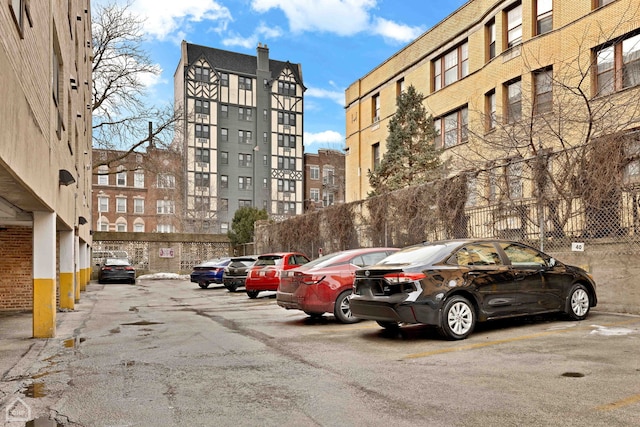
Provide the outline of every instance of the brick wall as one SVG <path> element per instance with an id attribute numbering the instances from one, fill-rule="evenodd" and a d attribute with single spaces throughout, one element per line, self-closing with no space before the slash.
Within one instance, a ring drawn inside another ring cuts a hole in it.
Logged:
<path id="1" fill-rule="evenodd" d="M 32 229 L 27 227 L 8 227 L 0 231 L 0 310 L 30 310 L 32 306 L 32 265 L 33 261 L 32 250 Z"/>

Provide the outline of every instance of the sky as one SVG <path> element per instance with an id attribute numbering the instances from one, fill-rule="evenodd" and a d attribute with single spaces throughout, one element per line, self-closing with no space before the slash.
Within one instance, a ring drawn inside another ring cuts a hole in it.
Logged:
<path id="1" fill-rule="evenodd" d="M 346 88 L 407 45 L 464 4 L 467 0 L 93 0 L 93 5 L 115 2 L 130 3 L 130 10 L 144 20 L 145 42 L 143 47 L 163 72 L 157 76 L 147 78 L 149 102 L 156 104 L 173 102 L 173 78 L 180 56 L 180 45 L 182 41 L 255 56 L 258 42 L 268 46 L 270 59 L 301 64 L 305 93 L 304 136 L 305 152 L 313 153 L 320 149 L 345 149 L 345 126 L 344 93 Z"/>

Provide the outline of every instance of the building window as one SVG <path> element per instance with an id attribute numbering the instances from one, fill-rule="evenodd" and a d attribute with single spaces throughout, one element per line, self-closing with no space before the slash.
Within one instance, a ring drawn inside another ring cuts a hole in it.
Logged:
<path id="1" fill-rule="evenodd" d="M 121 213 L 126 213 L 126 211 L 127 199 L 123 197 L 116 197 L 116 212 Z"/>
<path id="2" fill-rule="evenodd" d="M 268 166 L 269 164 L 268 156 L 267 155 L 263 155 L 263 163 L 262 161 L 263 166 Z"/>
<path id="3" fill-rule="evenodd" d="M 104 165 L 102 165 L 98 167 L 98 173 L 97 184 L 100 185 L 105 185 L 103 186 L 109 185 L 109 177 L 108 172 L 109 174 L 108 166 Z"/>
<path id="4" fill-rule="evenodd" d="M 625 88 L 636 86 L 640 84 L 640 33 L 607 46 L 596 49 L 595 53 L 597 64 L 596 74 L 597 84 L 597 95 L 606 95 Z"/>
<path id="5" fill-rule="evenodd" d="M 126 186 L 127 184 L 127 172 L 123 170 L 122 170 L 116 174 L 116 185 L 119 186 Z"/>
<path id="6" fill-rule="evenodd" d="M 296 136 L 291 134 L 278 134 L 277 136 L 278 142 L 278 146 L 281 147 L 295 148 L 296 146 Z"/>
<path id="7" fill-rule="evenodd" d="M 296 189 L 296 182 L 295 180 L 283 179 L 278 179 L 277 184 L 277 188 L 278 192 L 295 193 Z"/>
<path id="8" fill-rule="evenodd" d="M 433 61 L 434 77 L 433 87 L 434 91 L 451 84 L 467 76 L 468 74 L 468 43 L 465 42 L 441 56 Z"/>
<path id="9" fill-rule="evenodd" d="M 280 156 L 278 158 L 278 169 L 283 170 L 296 170 L 296 159 L 292 157 Z"/>
<path id="10" fill-rule="evenodd" d="M 506 42 L 507 40 L 507 48 L 510 48 L 522 42 L 522 4 L 517 4 L 516 6 L 506 11 L 507 33 Z"/>
<path id="11" fill-rule="evenodd" d="M 250 207 L 252 206 L 252 202 L 251 200 L 247 200 L 239 199 L 238 201 L 238 205 L 240 208 L 245 207 Z"/>
<path id="12" fill-rule="evenodd" d="M 535 3 L 537 17 L 536 34 L 541 35 L 547 33 L 551 31 L 553 27 L 552 11 L 553 7 L 553 0 L 536 0 Z"/>
<path id="13" fill-rule="evenodd" d="M 238 76 L 238 81 L 239 89 L 250 90 L 252 90 L 252 79 L 248 77 L 244 77 L 240 76 L 239 78 Z"/>
<path id="14" fill-rule="evenodd" d="M 195 196 L 194 199 L 194 210 L 198 212 L 206 212 L 210 210 L 210 198 L 207 196 Z"/>
<path id="15" fill-rule="evenodd" d="M 127 225 L 125 221 L 118 221 L 116 224 L 116 231 L 119 232 L 126 232 L 127 230 Z"/>
<path id="16" fill-rule="evenodd" d="M 52 89 L 53 99 L 59 110 L 61 107 L 61 100 L 60 98 L 62 94 L 61 81 L 62 65 L 62 61 L 60 57 L 59 49 L 54 49 L 52 57 L 53 57 L 52 70 Z"/>
<path id="17" fill-rule="evenodd" d="M 197 172 L 194 174 L 194 178 L 195 186 L 198 187 L 209 187 L 210 180 L 210 176 L 209 173 L 203 173 Z"/>
<path id="18" fill-rule="evenodd" d="M 487 50 L 487 55 L 489 61 L 496 56 L 496 28 L 495 19 L 492 19 L 486 26 Z"/>
<path id="19" fill-rule="evenodd" d="M 137 188 L 144 188 L 144 171 L 138 170 L 137 169 L 134 173 L 134 187 Z"/>
<path id="20" fill-rule="evenodd" d="M 497 123 L 496 108 L 496 94 L 494 89 L 485 95 L 485 107 L 486 125 L 486 129 L 489 130 L 495 129 Z"/>
<path id="21" fill-rule="evenodd" d="M 135 222 L 133 231 L 136 232 L 144 232 L 144 223 L 136 223 Z"/>
<path id="22" fill-rule="evenodd" d="M 284 125 L 295 126 L 296 124 L 296 117 L 295 113 L 290 113 L 278 112 L 278 124 Z"/>
<path id="23" fill-rule="evenodd" d="M 210 70 L 209 68 L 200 66 L 196 66 L 195 69 L 195 80 L 198 81 L 205 82 L 209 82 Z"/>
<path id="24" fill-rule="evenodd" d="M 594 0 L 594 8 L 596 8 L 604 6 L 615 1 L 616 0 Z"/>
<path id="25" fill-rule="evenodd" d="M 135 200 L 134 198 L 134 213 L 139 214 L 143 214 L 144 212 L 144 204 L 145 200 L 143 199 L 136 198 Z"/>
<path id="26" fill-rule="evenodd" d="M 252 155 L 250 154 L 239 153 L 238 158 L 238 165 L 241 167 L 251 167 L 252 165 Z"/>
<path id="27" fill-rule="evenodd" d="M 224 104 L 221 104 L 220 109 L 220 116 L 223 118 L 228 118 L 228 105 Z"/>
<path id="28" fill-rule="evenodd" d="M 220 198 L 222 199 L 219 199 L 219 210 L 223 212 L 227 212 L 229 203 L 228 199 L 224 198 Z"/>
<path id="29" fill-rule="evenodd" d="M 396 83 L 396 98 L 400 96 L 405 90 L 405 85 L 404 78 L 400 78 Z"/>
<path id="30" fill-rule="evenodd" d="M 319 180 L 320 176 L 320 170 L 319 166 L 313 165 L 311 165 L 310 168 L 310 179 L 313 180 Z"/>
<path id="31" fill-rule="evenodd" d="M 323 184 L 328 185 L 334 185 L 335 183 L 335 171 L 333 167 L 324 167 L 323 170 Z"/>
<path id="32" fill-rule="evenodd" d="M 377 94 L 372 96 L 372 123 L 377 123 L 380 119 L 380 96 L 381 95 Z"/>
<path id="33" fill-rule="evenodd" d="M 507 176 L 508 193 L 511 200 L 523 198 L 522 172 L 523 168 L 521 161 L 515 161 L 508 165 L 506 170 Z"/>
<path id="34" fill-rule="evenodd" d="M 220 152 L 221 165 L 222 164 L 227 165 L 228 163 L 228 152 Z"/>
<path id="35" fill-rule="evenodd" d="M 294 83 L 288 82 L 278 81 L 278 92 L 280 95 L 291 96 L 295 96 L 296 94 L 296 84 Z"/>
<path id="36" fill-rule="evenodd" d="M 228 141 L 228 129 L 224 128 L 221 128 L 221 141 Z"/>
<path id="37" fill-rule="evenodd" d="M 157 200 L 157 214 L 174 214 L 175 212 L 175 205 L 174 201 L 170 200 Z"/>
<path id="38" fill-rule="evenodd" d="M 99 231 L 109 231 L 109 222 L 105 219 L 104 218 L 98 221 L 98 225 L 97 227 Z"/>
<path id="39" fill-rule="evenodd" d="M 229 87 L 229 77 L 228 73 L 221 73 L 220 76 L 220 82 L 221 86 Z"/>
<path id="40" fill-rule="evenodd" d="M 195 150 L 195 161 L 198 162 L 205 163 L 209 163 L 210 161 L 210 150 L 207 148 L 202 148 L 196 147 Z"/>
<path id="41" fill-rule="evenodd" d="M 334 204 L 334 193 L 332 192 L 325 192 L 327 191 L 323 192 L 323 206 L 325 207 L 330 206 Z"/>
<path id="42" fill-rule="evenodd" d="M 507 123 L 514 123 L 520 120 L 522 113 L 522 102 L 521 85 L 521 81 L 519 78 L 518 80 L 505 84 L 506 102 L 507 109 L 506 113 L 507 119 Z"/>
<path id="43" fill-rule="evenodd" d="M 252 189 L 252 178 L 250 177 L 242 177 L 242 176 L 238 178 L 238 188 L 241 190 L 248 190 Z"/>
<path id="44" fill-rule="evenodd" d="M 14 21 L 19 29 L 21 38 L 23 38 L 23 33 L 24 29 L 23 24 L 24 19 L 23 16 L 23 7 L 24 5 L 23 0 L 11 0 L 9 4 L 12 14 Z"/>
<path id="45" fill-rule="evenodd" d="M 252 121 L 252 109 L 250 108 L 239 107 L 238 110 L 238 116 L 239 120 L 250 121 Z"/>
<path id="46" fill-rule="evenodd" d="M 264 189 L 268 189 L 268 180 L 267 178 L 263 178 L 262 187 Z"/>
<path id="47" fill-rule="evenodd" d="M 157 177 L 157 188 L 166 188 L 170 189 L 175 188 L 175 176 L 171 174 L 158 174 Z"/>
<path id="48" fill-rule="evenodd" d="M 221 223 L 220 224 L 220 231 L 223 235 L 224 234 L 228 233 L 229 229 L 229 225 L 227 222 L 223 222 Z"/>
<path id="49" fill-rule="evenodd" d="M 316 188 L 311 188 L 310 191 L 310 200 L 316 203 L 320 201 L 320 189 Z"/>
<path id="50" fill-rule="evenodd" d="M 173 232 L 174 228 L 171 224 L 158 224 L 156 228 L 156 232 L 161 233 L 169 233 Z"/>
<path id="51" fill-rule="evenodd" d="M 243 143 L 250 144 L 252 143 L 252 132 L 250 131 L 239 130 L 238 133 L 238 139 L 239 143 Z"/>
<path id="52" fill-rule="evenodd" d="M 534 105 L 534 112 L 537 114 L 551 112 L 553 107 L 552 98 L 552 82 L 553 76 L 552 69 L 547 69 L 534 72 L 534 88 L 535 92 Z"/>
<path id="53" fill-rule="evenodd" d="M 228 188 L 228 176 L 226 175 L 221 175 L 220 178 L 220 187 L 225 189 Z"/>
<path id="54" fill-rule="evenodd" d="M 267 132 L 263 132 L 263 143 L 267 143 L 268 141 L 268 134 Z"/>
<path id="55" fill-rule="evenodd" d="M 105 212 L 109 212 L 109 201 L 108 197 L 98 197 L 98 212 L 101 213 Z"/>
<path id="56" fill-rule="evenodd" d="M 208 139 L 209 137 L 209 133 L 210 129 L 209 125 L 203 124 L 195 124 L 195 137 L 198 138 L 203 138 Z"/>
<path id="57" fill-rule="evenodd" d="M 210 101 L 207 100 L 197 99 L 195 101 L 195 111 L 196 113 L 209 115 L 210 109 Z"/>
<path id="58" fill-rule="evenodd" d="M 438 135 L 435 142 L 437 147 L 441 147 L 448 148 L 468 141 L 468 107 L 464 107 L 442 117 L 434 120 L 434 125 L 438 131 Z M 444 130 L 444 134 L 442 137 L 442 130 Z"/>
<path id="59" fill-rule="evenodd" d="M 372 169 L 375 171 L 378 167 L 380 164 L 380 143 L 376 143 L 372 145 Z"/>

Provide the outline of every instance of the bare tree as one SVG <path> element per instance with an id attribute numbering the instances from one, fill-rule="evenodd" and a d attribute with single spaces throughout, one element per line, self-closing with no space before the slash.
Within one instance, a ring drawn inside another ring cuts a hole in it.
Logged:
<path id="1" fill-rule="evenodd" d="M 92 18 L 92 40 L 94 53 L 92 70 L 93 76 L 92 108 L 93 118 L 93 146 L 100 149 L 119 150 L 124 157 L 148 144 L 168 147 L 176 129 L 175 125 L 179 118 L 170 101 L 164 106 L 151 106 L 146 103 L 147 87 L 145 82 L 160 74 L 161 70 L 152 60 L 142 47 L 144 41 L 143 21 L 130 10 L 131 2 L 121 5 L 114 0 L 107 4 L 95 8 Z M 104 160 L 96 159 L 93 166 L 95 170 L 98 166 L 106 164 Z M 115 162 L 122 159 L 110 157 L 109 162 Z"/>

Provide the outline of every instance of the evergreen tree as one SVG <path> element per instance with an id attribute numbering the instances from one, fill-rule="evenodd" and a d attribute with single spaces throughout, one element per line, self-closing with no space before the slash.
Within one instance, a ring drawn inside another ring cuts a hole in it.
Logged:
<path id="1" fill-rule="evenodd" d="M 232 225 L 231 230 L 227 233 L 233 245 L 238 245 L 252 242 L 254 238 L 254 225 L 256 221 L 269 219 L 266 210 L 252 207 L 241 207 L 236 211 L 232 220 Z"/>
<path id="2" fill-rule="evenodd" d="M 440 165 L 439 151 L 435 147 L 433 143 L 436 134 L 432 116 L 427 114 L 426 109 L 422 103 L 423 97 L 411 84 L 397 99 L 397 111 L 388 124 L 389 133 L 386 142 L 387 150 L 378 166 L 372 171 L 368 171 L 369 181 L 373 189 L 369 196 L 378 195 L 409 186 L 421 184 L 434 179 L 436 171 Z"/>

